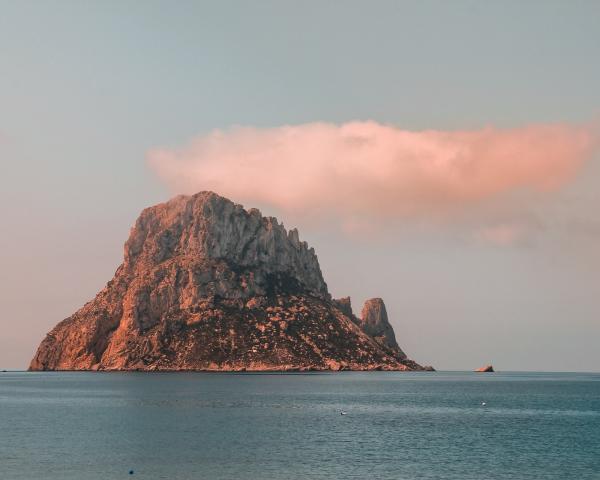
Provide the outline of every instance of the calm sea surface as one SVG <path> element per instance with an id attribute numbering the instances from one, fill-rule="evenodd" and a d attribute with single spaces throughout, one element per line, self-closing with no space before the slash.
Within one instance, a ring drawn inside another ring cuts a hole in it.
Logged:
<path id="1" fill-rule="evenodd" d="M 280 375 L 180 373 L 8 373 L 0 373 L 0 480 L 125 479 L 315 479 L 600 479 L 600 374 L 496 373 L 398 373 L 392 372 Z"/>

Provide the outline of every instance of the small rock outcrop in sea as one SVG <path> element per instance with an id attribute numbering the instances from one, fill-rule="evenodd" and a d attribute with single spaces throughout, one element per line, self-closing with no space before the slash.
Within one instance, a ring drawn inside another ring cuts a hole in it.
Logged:
<path id="1" fill-rule="evenodd" d="M 310 370 L 412 370 L 424 368 L 407 358 L 397 344 L 382 301 L 374 298 L 366 303 L 360 320 L 353 315 L 349 298 L 334 301 L 329 294 L 314 250 L 300 240 L 297 229 L 287 231 L 274 217 L 263 217 L 257 209 L 249 210 L 211 192 L 202 192 L 192 196 L 179 196 L 165 203 L 145 209 L 136 222 L 125 245 L 124 259 L 113 278 L 95 298 L 55 327 L 41 343 L 30 365 L 30 370 L 196 370 L 219 371 Z"/>
<path id="2" fill-rule="evenodd" d="M 494 369 L 492 365 L 486 365 L 475 370 L 475 372 L 494 372 Z"/>

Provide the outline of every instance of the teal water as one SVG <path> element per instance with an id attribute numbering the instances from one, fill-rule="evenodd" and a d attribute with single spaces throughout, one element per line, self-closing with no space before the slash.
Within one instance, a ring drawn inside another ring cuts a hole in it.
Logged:
<path id="1" fill-rule="evenodd" d="M 8 373 L 0 373 L 0 480 L 65 479 L 247 479 L 251 480 L 292 479 L 600 479 L 600 374 L 496 373 L 401 373 L 391 372 L 312 374 L 98 373 Z"/>

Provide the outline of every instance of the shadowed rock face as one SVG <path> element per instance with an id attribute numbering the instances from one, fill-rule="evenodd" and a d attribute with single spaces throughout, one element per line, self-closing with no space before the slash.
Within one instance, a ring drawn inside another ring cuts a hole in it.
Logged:
<path id="1" fill-rule="evenodd" d="M 334 299 L 334 303 L 336 307 L 340 309 L 345 315 L 352 319 L 355 323 L 359 323 L 355 316 L 354 316 L 351 304 L 351 297 L 344 297 L 339 299 Z"/>
<path id="2" fill-rule="evenodd" d="M 42 342 L 30 366 L 31 370 L 318 370 L 420 369 L 419 365 L 409 360 L 395 344 L 393 330 L 383 336 L 394 339 L 393 344 L 368 333 L 353 315 L 348 298 L 347 306 L 331 299 L 321 273 L 315 251 L 299 240 L 297 229 L 288 232 L 273 217 L 263 217 L 257 209 L 249 210 L 211 192 L 202 192 L 193 196 L 182 196 L 144 210 L 136 222 L 125 245 L 124 260 L 114 277 L 94 299 L 55 327 Z"/>

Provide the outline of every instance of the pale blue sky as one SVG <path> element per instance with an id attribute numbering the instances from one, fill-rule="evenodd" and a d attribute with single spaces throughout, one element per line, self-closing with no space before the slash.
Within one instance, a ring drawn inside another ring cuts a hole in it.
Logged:
<path id="1" fill-rule="evenodd" d="M 235 125 L 266 127 L 321 121 L 338 123 L 370 119 L 408 129 L 452 129 L 554 122 L 580 123 L 598 119 L 600 99 L 600 3 L 592 1 L 468 2 L 421 1 L 237 2 L 88 2 L 74 1 L 16 2 L 0 0 L 0 214 L 2 218 L 0 292 L 0 368 L 25 368 L 40 339 L 56 323 L 92 297 L 110 277 L 121 260 L 122 246 L 132 222 L 143 207 L 166 199 L 170 194 L 146 165 L 146 150 L 156 146 L 179 146 L 196 135 Z M 394 238 L 367 244 L 324 231 L 300 230 L 317 250 L 330 288 L 335 295 L 352 294 L 356 311 L 366 296 L 382 296 L 388 305 L 401 344 L 416 360 L 443 368 L 470 369 L 490 361 L 505 369 L 600 370 L 597 341 L 600 336 L 600 262 L 596 261 L 599 216 L 595 211 L 600 175 L 594 163 L 570 190 L 575 207 L 561 197 L 544 210 L 553 225 L 557 211 L 568 210 L 588 234 L 562 232 L 529 246 L 503 249 L 463 244 L 449 233 Z M 578 261 L 575 250 L 591 249 L 594 261 Z"/>

